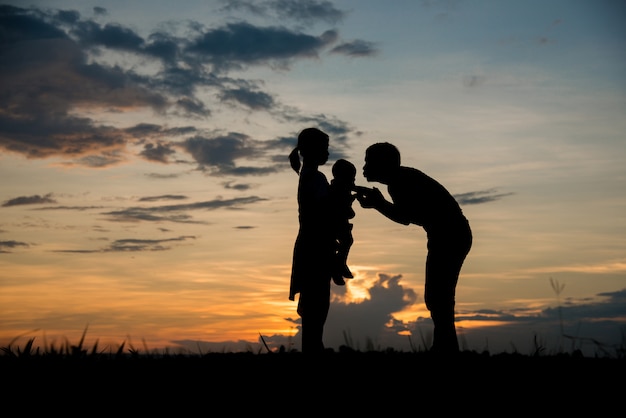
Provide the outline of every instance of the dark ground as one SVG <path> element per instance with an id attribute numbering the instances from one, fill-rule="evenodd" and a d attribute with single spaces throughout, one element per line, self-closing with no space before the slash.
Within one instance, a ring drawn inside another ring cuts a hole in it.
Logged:
<path id="1" fill-rule="evenodd" d="M 587 358 L 573 355 L 531 356 L 512 354 L 491 355 L 465 351 L 454 357 L 437 357 L 430 353 L 372 352 L 331 352 L 315 357 L 294 353 L 218 353 L 192 357 L 180 355 L 156 356 L 84 356 L 80 358 L 68 356 L 0 356 L 1 395 L 5 409 L 33 415 L 57 413 L 70 416 L 111 415 L 202 415 L 234 416 L 247 415 L 361 415 L 402 413 L 408 415 L 453 413 L 518 416 L 573 413 L 577 416 L 584 414 L 623 414 L 626 403 L 626 360 L 613 358 Z"/>

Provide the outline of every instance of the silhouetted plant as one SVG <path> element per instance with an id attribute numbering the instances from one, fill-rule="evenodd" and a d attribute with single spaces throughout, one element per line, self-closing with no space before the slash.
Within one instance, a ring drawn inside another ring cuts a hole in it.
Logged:
<path id="1" fill-rule="evenodd" d="M 534 348 L 532 354 L 535 357 L 541 355 L 546 349 L 544 345 L 538 339 L 538 337 L 536 333 L 533 338 L 533 346 Z"/>
<path id="2" fill-rule="evenodd" d="M 344 330 L 342 331 L 345 344 L 348 348 L 353 349 L 355 348 L 353 344 L 352 338 L 348 330 L 348 332 Z"/>

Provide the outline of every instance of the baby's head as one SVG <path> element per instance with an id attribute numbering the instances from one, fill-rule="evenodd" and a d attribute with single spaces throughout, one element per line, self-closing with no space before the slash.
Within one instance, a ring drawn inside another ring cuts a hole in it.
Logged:
<path id="1" fill-rule="evenodd" d="M 353 164 L 348 161 L 344 159 L 339 159 L 332 165 L 332 172 L 334 179 L 347 184 L 353 184 L 355 180 L 356 174 L 356 168 Z"/>

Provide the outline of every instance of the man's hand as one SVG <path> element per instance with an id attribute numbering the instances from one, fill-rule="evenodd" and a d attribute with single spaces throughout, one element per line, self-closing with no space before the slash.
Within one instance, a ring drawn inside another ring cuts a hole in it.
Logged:
<path id="1" fill-rule="evenodd" d="M 381 207 L 385 200 L 382 194 L 379 189 L 375 188 L 368 188 L 360 186 L 355 186 L 356 197 L 360 204 L 364 208 L 376 208 Z"/>

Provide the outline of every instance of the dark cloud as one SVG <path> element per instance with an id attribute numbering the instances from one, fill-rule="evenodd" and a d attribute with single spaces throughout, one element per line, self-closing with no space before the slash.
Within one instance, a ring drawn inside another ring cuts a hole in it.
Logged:
<path id="1" fill-rule="evenodd" d="M 480 351 L 485 350 L 495 353 L 506 352 L 519 352 L 532 355 L 539 348 L 559 353 L 580 348 L 586 355 L 615 355 L 623 345 L 623 336 L 626 331 L 623 321 L 626 316 L 626 289 L 616 291 L 598 294 L 596 298 L 581 301 L 570 300 L 559 306 L 558 302 L 538 312 L 533 309 L 502 310 L 484 309 L 473 311 L 468 310 L 457 312 L 456 318 L 459 323 L 472 324 L 465 326 L 457 325 L 457 333 L 463 349 Z M 359 350 L 384 350 L 388 348 L 404 351 L 427 350 L 432 342 L 432 320 L 428 317 L 420 317 L 407 321 L 398 320 L 393 314 L 418 303 L 423 304 L 423 298 L 403 283 L 401 275 L 379 274 L 378 280 L 374 282 L 368 290 L 369 297 L 357 303 L 344 303 L 343 296 L 348 290 L 344 287 L 333 287 L 333 297 L 325 332 L 325 342 L 327 346 L 335 348 L 346 345 Z M 291 347 L 295 341 L 298 349 L 301 336 L 301 319 L 285 318 L 297 331 L 293 336 L 283 335 L 263 336 L 267 343 L 276 349 L 281 345 Z"/>
<path id="2" fill-rule="evenodd" d="M 198 136 L 186 139 L 182 145 L 201 166 L 234 166 L 237 159 L 254 156 L 257 152 L 256 144 L 246 135 L 238 133 L 230 133 L 227 135 L 210 138 Z"/>
<path id="3" fill-rule="evenodd" d="M 349 56 L 354 57 L 359 57 L 374 56 L 379 52 L 373 43 L 361 40 L 356 40 L 354 41 L 348 42 L 338 45 L 330 50 L 330 53 L 336 54 L 340 54 Z"/>
<path id="4" fill-rule="evenodd" d="M 97 15 L 103 16 L 108 14 L 107 9 L 106 9 L 102 7 L 94 7 L 93 10 L 94 14 Z"/>
<path id="5" fill-rule="evenodd" d="M 144 149 L 135 154 L 149 161 L 166 163 L 183 161 L 176 155 L 176 150 L 190 153 L 207 174 L 244 176 L 269 174 L 287 166 L 272 163 L 280 158 L 248 138 L 217 138 L 210 144 L 198 139 L 203 137 L 194 126 L 168 128 L 146 123 L 127 128 L 105 125 L 90 116 L 96 113 L 122 113 L 130 109 L 150 109 L 157 115 L 176 115 L 194 119 L 206 119 L 212 117 L 212 111 L 198 93 L 215 92 L 212 96 L 220 103 L 254 112 L 263 111 L 282 122 L 317 125 L 334 135 L 334 144 L 343 142 L 349 131 L 345 123 L 326 115 L 302 116 L 299 111 L 282 105 L 275 95 L 260 88 L 262 82 L 228 77 L 228 70 L 261 65 L 286 69 L 296 60 L 318 58 L 321 52 L 335 45 L 339 35 L 334 29 L 313 35 L 283 26 L 259 26 L 243 21 L 208 28 L 196 22 L 187 22 L 185 35 L 177 34 L 175 26 L 166 26 L 144 37 L 135 30 L 115 22 L 101 23 L 71 10 L 56 11 L 0 5 L 0 26 L 3 30 L 0 40 L 0 99 L 4 105 L 0 118 L 0 150 L 21 154 L 29 158 L 65 157 L 72 160 L 63 164 L 100 168 L 122 163 L 130 157 L 129 146 L 141 145 Z M 228 9 L 279 16 L 282 25 L 290 22 L 339 22 L 346 14 L 325 1 L 283 1 L 247 2 L 232 2 Z M 353 56 L 371 53 L 371 43 L 357 40 L 338 47 L 332 52 Z M 235 160 L 246 159 L 252 161 L 259 157 L 268 161 L 268 165 L 251 164 L 235 166 Z M 171 136 L 198 134 L 177 146 Z M 128 59 L 107 62 L 106 58 L 120 52 Z M 94 8 L 94 15 L 100 18 L 108 14 L 104 8 Z M 145 72 L 136 62 L 151 64 L 152 72 Z"/>
<path id="6" fill-rule="evenodd" d="M 101 214 L 108 216 L 108 220 L 120 222 L 159 221 L 165 221 L 181 223 L 203 223 L 201 222 L 193 221 L 191 216 L 180 212 L 195 210 L 213 210 L 225 208 L 228 209 L 238 209 L 243 206 L 256 203 L 267 200 L 256 196 L 243 197 L 230 199 L 220 199 L 183 204 L 148 207 L 132 207 L 120 210 L 105 212 Z"/>
<path id="7" fill-rule="evenodd" d="M 112 151 L 102 151 L 100 155 L 89 155 L 77 158 L 74 161 L 74 163 L 65 163 L 65 165 L 73 165 L 75 164 L 93 168 L 101 168 L 114 165 L 124 161 L 124 156 L 117 150 Z"/>
<path id="8" fill-rule="evenodd" d="M 195 236 L 182 236 L 175 238 L 153 240 L 139 239 L 123 239 L 114 241 L 109 248 L 104 251 L 125 252 L 134 251 L 160 251 L 170 249 L 162 244 L 167 243 L 185 241 L 189 239 L 195 239 Z"/>
<path id="9" fill-rule="evenodd" d="M 168 174 L 156 173 L 146 173 L 145 176 L 152 179 L 158 179 L 156 180 L 167 179 L 172 179 L 180 177 L 180 174 L 172 173 Z"/>
<path id="10" fill-rule="evenodd" d="M 332 3 L 328 1 L 304 0 L 279 0 L 257 1 L 231 0 L 224 0 L 225 6 L 221 9 L 224 11 L 242 11 L 263 17 L 274 16 L 282 20 L 286 19 L 295 21 L 310 25 L 319 21 L 335 24 L 343 20 L 346 16 L 346 12 L 336 9 Z"/>
<path id="11" fill-rule="evenodd" d="M 221 9 L 221 11 L 239 11 L 248 12 L 253 14 L 262 16 L 266 16 L 268 8 L 266 2 L 257 2 L 242 0 L 221 0 L 224 5 Z"/>
<path id="12" fill-rule="evenodd" d="M 64 210 L 82 211 L 98 209 L 102 209 L 104 207 L 102 206 L 48 206 L 50 207 L 37 208 L 32 210 L 43 211 Z"/>
<path id="13" fill-rule="evenodd" d="M 196 132 L 196 128 L 191 126 L 184 127 L 166 128 L 158 124 L 142 123 L 126 129 L 125 128 L 124 132 L 139 140 L 147 138 L 169 138 L 187 135 Z"/>
<path id="14" fill-rule="evenodd" d="M 155 144 L 151 143 L 144 144 L 144 149 L 138 154 L 150 161 L 154 161 L 164 163 L 169 162 L 168 157 L 176 153 L 177 152 L 168 145 L 169 144 L 159 143 Z"/>
<path id="15" fill-rule="evenodd" d="M 9 241 L 0 241 L 0 253 L 9 253 L 8 249 L 13 249 L 19 247 L 23 247 L 27 248 L 31 246 L 28 243 L 11 240 L 7 240 Z"/>
<path id="16" fill-rule="evenodd" d="M 40 29 L 44 22 L 40 20 L 40 25 L 26 25 L 18 30 L 8 29 L 4 48 L 0 49 L 0 77 L 4 82 L 0 84 L 0 100 L 7 105 L 0 116 L 0 148 L 25 155 L 31 158 L 43 158 L 54 155 L 81 156 L 124 148 L 125 142 L 123 134 L 116 128 L 96 125 L 90 119 L 69 114 L 77 106 L 84 108 L 94 106 L 111 109 L 138 106 L 143 106 L 161 109 L 166 101 L 164 97 L 133 82 L 129 74 L 119 68 L 102 66 L 96 63 L 88 63 L 87 56 L 76 43 L 57 31 Z M 22 15 L 1 16 L 9 21 Z"/>
<path id="17" fill-rule="evenodd" d="M 182 97 L 176 101 L 176 106 L 183 111 L 183 115 L 190 117 L 196 116 L 201 117 L 207 117 L 211 115 L 211 110 L 207 109 L 205 104 L 201 101 L 192 97 Z"/>
<path id="18" fill-rule="evenodd" d="M 38 195 L 26 196 L 22 196 L 7 200 L 2 205 L 2 207 L 7 207 L 12 206 L 23 205 L 40 204 L 57 203 L 57 201 L 52 198 L 52 193 L 49 193 L 43 196 Z"/>
<path id="19" fill-rule="evenodd" d="M 494 310 L 471 312 L 462 312 L 457 315 L 457 321 L 500 321 L 502 325 L 467 329 L 462 331 L 467 340 L 475 344 L 482 340 L 485 348 L 491 347 L 501 351 L 507 349 L 511 351 L 523 350 L 528 351 L 540 348 L 544 350 L 550 349 L 562 352 L 563 348 L 584 350 L 589 355 L 600 353 L 614 354 L 626 329 L 622 323 L 626 315 L 626 288 L 613 292 L 598 293 L 596 298 L 584 300 L 565 300 L 562 304 L 556 303 L 554 307 L 547 307 L 537 314 L 534 310 L 498 311 Z"/>
<path id="20" fill-rule="evenodd" d="M 455 199 L 462 205 L 480 204 L 485 203 L 496 201 L 508 196 L 515 195 L 511 192 L 507 193 L 497 193 L 497 189 L 487 189 L 489 190 L 484 190 L 465 193 L 459 194 L 454 195 Z"/>
<path id="21" fill-rule="evenodd" d="M 235 183 L 231 181 L 223 183 L 224 188 L 227 189 L 231 189 L 235 190 L 242 191 L 248 190 L 253 187 L 251 184 Z"/>
<path id="22" fill-rule="evenodd" d="M 70 33 L 70 34 L 79 39 L 82 45 L 89 47 L 101 47 L 139 52 L 144 45 L 144 39 L 132 30 L 117 24 L 107 24 L 102 26 L 95 22 L 91 21 L 84 21 L 77 23 Z"/>
<path id="23" fill-rule="evenodd" d="M 202 170 L 214 175 L 233 175 L 237 176 L 258 175 L 265 175 L 278 171 L 281 167 L 274 164 L 263 166 L 239 166 L 235 163 L 239 160 L 248 160 L 263 161 L 266 157 L 267 150 L 271 148 L 272 142 L 254 140 L 244 134 L 232 132 L 226 135 L 211 137 L 196 136 L 187 139 L 178 145 L 192 156 Z"/>
<path id="24" fill-rule="evenodd" d="M 165 200 L 184 200 L 188 198 L 187 196 L 181 195 L 161 195 L 159 196 L 151 196 L 143 197 L 138 200 L 141 202 L 151 202 Z"/>
<path id="25" fill-rule="evenodd" d="M 223 102 L 235 102 L 253 110 L 268 110 L 273 108 L 275 104 L 272 96 L 263 92 L 247 90 L 247 89 L 240 88 L 238 89 L 228 89 L 221 92 L 219 96 Z"/>
<path id="26" fill-rule="evenodd" d="M 481 75 L 468 75 L 463 77 L 463 85 L 466 87 L 470 88 L 474 87 L 478 87 L 482 85 L 486 82 L 486 77 Z"/>
<path id="27" fill-rule="evenodd" d="M 168 222 L 194 224 L 201 224 L 205 222 L 194 221 L 190 215 L 180 213 L 168 214 L 161 214 L 157 211 L 153 211 L 148 208 L 129 208 L 120 210 L 102 213 L 107 216 L 107 220 L 115 222 L 138 222 L 142 221 L 153 222 Z"/>
<path id="28" fill-rule="evenodd" d="M 196 236 L 180 236 L 175 238 L 157 239 L 153 240 L 147 239 L 122 239 L 113 241 L 109 246 L 101 249 L 93 250 L 56 250 L 53 252 L 68 253 L 89 253 L 112 252 L 130 252 L 153 251 L 164 251 L 172 248 L 163 244 L 169 243 L 182 242 L 192 239 L 196 239 Z"/>
<path id="29" fill-rule="evenodd" d="M 346 12 L 336 9 L 332 3 L 328 1 L 304 0 L 273 0 L 266 3 L 275 10 L 281 18 L 294 19 L 309 24 L 319 21 L 323 21 L 334 25 L 344 19 Z"/>
<path id="30" fill-rule="evenodd" d="M 317 58 L 321 50 L 335 42 L 338 36 L 335 31 L 329 30 L 317 37 L 280 27 L 259 27 L 245 22 L 229 23 L 223 27 L 208 30 L 196 38 L 185 48 L 185 52 L 194 54 L 199 61 L 212 63 L 216 69 L 243 68 L 250 65 L 273 65 L 283 67 L 287 67 L 291 60 L 298 58 Z"/>
<path id="31" fill-rule="evenodd" d="M 341 303 L 337 300 L 333 303 L 329 321 L 326 330 L 328 336 L 334 335 L 334 340 L 337 344 L 341 342 L 339 338 L 345 331 L 355 344 L 359 344 L 361 349 L 365 349 L 364 344 L 368 338 L 375 338 L 389 333 L 393 334 L 399 330 L 391 330 L 387 327 L 393 322 L 393 314 L 401 311 L 417 302 L 418 296 L 414 290 L 406 287 L 401 284 L 402 275 L 395 275 L 379 274 L 378 279 L 368 290 L 369 297 L 364 301 L 357 303 Z M 391 342 L 380 340 L 374 344 L 385 346 Z M 342 287 L 341 292 L 346 290 Z M 402 327 L 406 331 L 406 326 Z"/>

